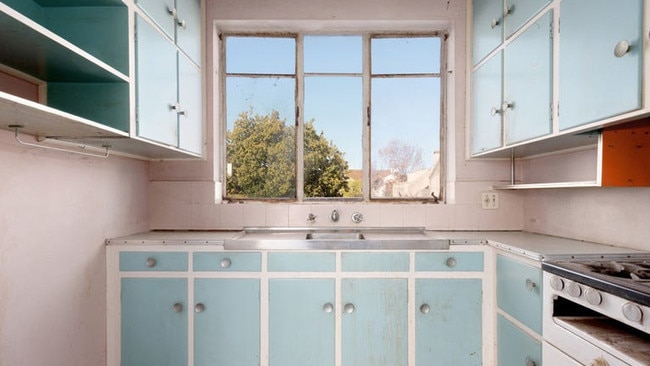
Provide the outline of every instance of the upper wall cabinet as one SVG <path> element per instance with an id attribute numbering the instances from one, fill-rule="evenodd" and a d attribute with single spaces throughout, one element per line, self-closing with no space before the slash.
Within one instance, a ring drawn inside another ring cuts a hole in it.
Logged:
<path id="1" fill-rule="evenodd" d="M 70 151 L 82 151 L 89 147 L 108 147 L 113 151 L 135 156 L 155 159 L 200 157 L 201 148 L 182 148 L 136 137 L 135 123 L 132 119 L 135 97 L 132 93 L 135 75 L 131 75 L 134 45 L 130 27 L 134 6 L 121 0 L 0 0 L 0 34 L 4 35 L 0 49 L 0 67 L 5 73 L 38 85 L 38 97 L 25 100 L 19 90 L 4 87 L 0 93 L 0 128 L 16 131 L 17 135 L 32 135 L 48 141 L 55 139 L 70 142 Z M 193 22 L 193 44 L 186 53 L 200 60 L 200 22 Z M 193 19 L 200 19 L 200 1 L 188 0 L 183 12 L 192 13 Z M 195 111 L 191 114 L 201 122 L 201 111 Z M 193 86 L 193 96 L 201 96 L 199 79 L 198 94 Z M 198 61 L 194 61 L 195 68 L 199 74 Z"/>
<path id="2" fill-rule="evenodd" d="M 559 81 L 559 129 L 563 130 L 640 109 L 643 105 L 642 97 L 643 84 L 643 0 L 614 1 L 602 0 L 562 0 L 560 7 L 561 11 Z"/>
<path id="3" fill-rule="evenodd" d="M 550 0 L 473 0 L 473 26 L 472 39 L 473 51 L 472 53 L 473 65 L 475 65 L 496 48 L 504 41 L 504 37 L 509 38 L 537 13 L 550 3 Z"/>

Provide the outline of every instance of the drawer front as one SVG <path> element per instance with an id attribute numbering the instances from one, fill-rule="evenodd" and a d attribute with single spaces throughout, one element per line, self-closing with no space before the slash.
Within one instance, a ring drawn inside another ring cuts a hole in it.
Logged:
<path id="1" fill-rule="evenodd" d="M 528 327 L 539 334 L 542 334 L 542 270 L 516 261 L 512 259 L 499 255 L 497 258 L 497 303 L 499 308 L 503 310 Z"/>
<path id="2" fill-rule="evenodd" d="M 426 253 L 416 253 L 415 260 L 415 271 L 475 271 L 480 272 L 484 270 L 484 257 L 482 252 L 438 252 Z"/>
<path id="3" fill-rule="evenodd" d="M 119 265 L 120 271 L 188 271 L 188 255 L 184 252 L 119 252 Z"/>
<path id="4" fill-rule="evenodd" d="M 405 272 L 409 271 L 409 253 L 407 252 L 357 252 L 344 252 L 341 256 L 341 265 L 342 271 L 357 272 Z"/>
<path id="5" fill-rule="evenodd" d="M 268 271 L 281 272 L 334 272 L 336 269 L 336 257 L 335 253 L 292 253 L 275 252 L 271 253 L 268 253 L 267 263 Z"/>
<path id="6" fill-rule="evenodd" d="M 231 252 L 198 252 L 194 254 L 193 261 L 194 259 L 193 267 L 194 271 L 236 271 L 248 271 L 257 272 L 261 270 L 261 254 L 256 252 L 249 253 Z"/>
<path id="7" fill-rule="evenodd" d="M 497 330 L 497 349 L 498 365 L 543 365 L 542 360 L 542 344 L 523 331 L 501 315 L 498 315 Z"/>

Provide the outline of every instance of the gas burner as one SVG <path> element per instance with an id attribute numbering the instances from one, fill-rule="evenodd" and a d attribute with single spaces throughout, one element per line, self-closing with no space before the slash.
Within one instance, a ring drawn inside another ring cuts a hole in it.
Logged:
<path id="1" fill-rule="evenodd" d="M 612 276 L 629 279 L 637 281 L 644 280 L 650 280 L 650 263 L 644 259 L 640 261 L 603 261 L 584 263 L 583 264 L 588 271 L 602 274 Z"/>

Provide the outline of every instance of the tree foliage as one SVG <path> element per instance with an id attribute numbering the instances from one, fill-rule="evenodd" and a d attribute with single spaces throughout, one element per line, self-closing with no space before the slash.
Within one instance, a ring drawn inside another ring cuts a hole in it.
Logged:
<path id="1" fill-rule="evenodd" d="M 385 147 L 378 150 L 379 156 L 387 167 L 395 174 L 402 177 L 406 177 L 408 173 L 418 169 L 421 169 L 423 165 L 422 154 L 421 150 L 415 146 L 399 139 L 391 139 Z"/>
<path id="2" fill-rule="evenodd" d="M 255 114 L 251 111 L 240 114 L 232 129 L 227 135 L 227 159 L 231 174 L 227 180 L 227 195 L 236 198 L 293 198 L 296 194 L 295 126 L 286 124 L 285 120 L 281 119 L 277 110 L 265 115 Z M 305 148 L 304 159 L 304 192 L 306 197 L 342 197 L 348 192 L 348 164 L 343 154 L 333 143 L 328 141 L 322 132 L 317 133 L 313 121 L 305 122 L 304 143 Z"/>

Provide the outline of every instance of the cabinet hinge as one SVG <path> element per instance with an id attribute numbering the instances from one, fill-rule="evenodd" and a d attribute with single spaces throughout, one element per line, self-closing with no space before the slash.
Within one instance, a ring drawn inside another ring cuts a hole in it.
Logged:
<path id="1" fill-rule="evenodd" d="M 552 41 L 554 37 L 554 23 L 552 18 L 550 22 L 549 32 L 550 32 L 549 37 Z"/>

